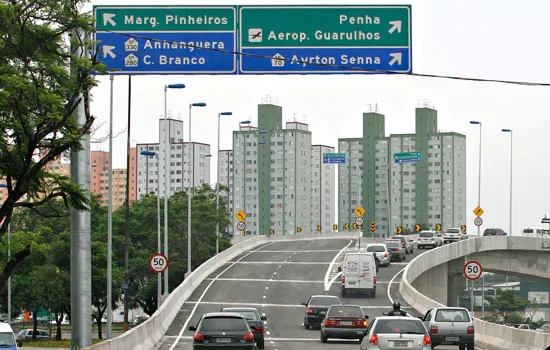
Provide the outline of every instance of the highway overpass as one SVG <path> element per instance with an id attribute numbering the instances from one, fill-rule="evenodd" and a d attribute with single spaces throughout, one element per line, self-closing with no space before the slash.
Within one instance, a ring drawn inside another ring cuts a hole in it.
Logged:
<path id="1" fill-rule="evenodd" d="M 255 307 L 266 316 L 266 349 L 300 349 L 305 346 L 312 349 L 357 348 L 358 342 L 348 341 L 330 341 L 326 344 L 321 344 L 319 330 L 307 330 L 302 326 L 305 308 L 299 304 L 313 294 L 327 293 L 340 297 L 343 302 L 361 305 L 366 313 L 373 318 L 390 309 L 392 299 L 411 300 L 415 306 L 419 299 L 411 299 L 409 295 L 400 295 L 400 273 L 413 258 L 417 262 L 423 261 L 418 258 L 420 252 L 416 249 L 403 263 L 393 263 L 389 268 L 381 268 L 378 277 L 377 298 L 341 298 L 338 275 L 334 272 L 345 252 L 350 249 L 356 249 L 358 242 L 356 234 L 339 233 L 334 237 L 335 233 L 286 237 L 259 237 L 247 240 L 231 248 L 200 266 L 186 281 L 175 290 L 161 307 L 148 321 L 117 338 L 94 345 L 91 349 L 104 349 L 141 350 L 157 348 L 163 350 L 192 349 L 192 333 L 186 330 L 189 325 L 195 325 L 198 319 L 204 312 L 217 311 L 226 306 L 248 306 Z M 503 348 L 478 344 L 478 350 L 494 350 Z M 404 308 L 415 316 L 421 315 L 404 302 Z M 361 239 L 361 245 L 376 241 L 375 239 Z M 440 248 L 422 255 L 435 254 Z M 412 276 L 412 268 L 404 276 Z M 448 347 L 438 347 L 437 349 L 453 349 Z M 414 287 L 409 282 L 410 292 Z"/>

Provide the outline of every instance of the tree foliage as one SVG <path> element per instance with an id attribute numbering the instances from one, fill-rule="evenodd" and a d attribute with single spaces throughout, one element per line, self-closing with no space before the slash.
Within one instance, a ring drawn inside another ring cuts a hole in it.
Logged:
<path id="1" fill-rule="evenodd" d="M 527 301 L 521 299 L 518 291 L 514 290 L 504 290 L 497 288 L 496 292 L 496 296 L 487 296 L 486 299 L 492 309 L 499 314 L 506 312 L 521 311 L 528 305 Z"/>
<path id="2" fill-rule="evenodd" d="M 89 91 L 97 83 L 91 71 L 103 69 L 96 58 L 90 58 L 77 52 L 91 52 L 92 42 L 76 35 L 70 36 L 73 32 L 91 33 L 91 15 L 81 13 L 81 7 L 86 0 L 5 0 L 0 3 L 0 176 L 6 182 L 8 195 L 0 209 L 0 240 L 5 234 L 14 209 L 22 207 L 47 215 L 42 208 L 54 199 L 63 199 L 65 206 L 71 205 L 80 210 L 86 210 L 88 199 L 83 189 L 76 185 L 70 177 L 57 175 L 46 170 L 45 165 L 69 150 L 80 150 L 83 137 L 88 134 L 94 120 L 89 111 Z M 32 242 L 28 242 L 3 265 L 0 275 L 0 288 L 4 286 L 13 271 L 31 252 Z M 84 102 L 85 123 L 77 123 L 76 109 L 80 102 Z"/>

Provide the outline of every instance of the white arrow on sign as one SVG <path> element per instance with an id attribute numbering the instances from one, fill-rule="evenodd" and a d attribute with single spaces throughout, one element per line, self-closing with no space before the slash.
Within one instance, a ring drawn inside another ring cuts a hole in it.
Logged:
<path id="1" fill-rule="evenodd" d="M 116 22 L 112 19 L 115 17 L 115 14 L 107 13 L 105 13 L 103 14 L 104 26 L 108 25 L 106 24 L 108 23 L 112 25 L 112 26 L 116 26 Z"/>
<path id="2" fill-rule="evenodd" d="M 402 53 L 393 53 L 389 55 L 394 58 L 389 62 L 390 67 L 391 66 L 393 66 L 393 65 L 396 61 L 398 65 L 401 65 L 402 61 Z"/>
<path id="3" fill-rule="evenodd" d="M 108 54 L 112 59 L 116 58 L 116 55 L 111 51 L 116 48 L 114 47 L 116 46 L 103 45 L 103 53 L 105 58 Z"/>
<path id="4" fill-rule="evenodd" d="M 392 25 L 392 26 L 389 31 L 390 34 L 392 34 L 396 29 L 398 33 L 401 33 L 402 23 L 402 21 L 391 21 L 388 23 Z"/>

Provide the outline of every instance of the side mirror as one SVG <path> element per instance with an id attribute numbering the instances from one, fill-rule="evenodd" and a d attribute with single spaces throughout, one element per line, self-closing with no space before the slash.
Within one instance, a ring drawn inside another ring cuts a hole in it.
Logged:
<path id="1" fill-rule="evenodd" d="M 196 331 L 196 327 L 192 326 L 189 326 L 188 329 L 190 331 L 194 331 L 192 332 Z"/>
<path id="2" fill-rule="evenodd" d="M 337 271 L 340 272 L 342 272 L 342 267 L 340 267 L 342 266 L 338 267 Z"/>
<path id="3" fill-rule="evenodd" d="M 265 316 L 261 316 L 261 320 L 264 321 L 268 320 L 267 319 L 267 317 Z"/>
<path id="4" fill-rule="evenodd" d="M 367 315 L 365 315 L 365 319 L 369 319 L 369 316 Z"/>
<path id="5" fill-rule="evenodd" d="M 303 302 L 300 304 L 307 307 L 307 303 Z"/>

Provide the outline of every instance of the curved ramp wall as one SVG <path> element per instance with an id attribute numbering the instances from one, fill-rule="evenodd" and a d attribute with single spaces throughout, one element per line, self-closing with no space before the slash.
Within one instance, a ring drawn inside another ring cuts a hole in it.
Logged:
<path id="1" fill-rule="evenodd" d="M 420 255 L 411 261 L 404 270 L 402 280 L 399 287 L 400 292 L 405 301 L 423 315 L 431 308 L 446 306 L 418 292 L 412 285 L 414 281 L 429 270 L 439 265 L 446 264 L 450 261 L 466 257 L 477 260 L 486 260 L 488 264 L 493 266 L 492 270 L 504 271 L 508 269 L 516 274 L 523 275 L 527 277 L 550 279 L 550 239 L 544 238 L 510 237 L 477 237 L 448 245 L 432 250 Z M 529 350 L 550 350 L 550 334 L 520 330 L 510 327 L 487 322 L 475 318 L 476 342 L 502 349 Z M 488 259 L 494 259 L 492 265 Z M 499 265 L 497 260 L 502 260 Z M 516 251 L 515 255 L 511 254 Z"/>

